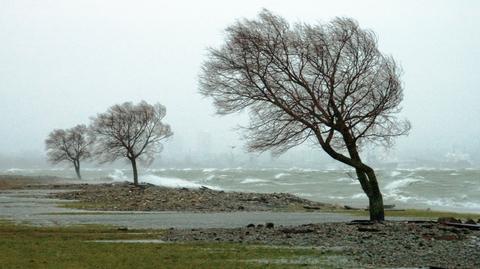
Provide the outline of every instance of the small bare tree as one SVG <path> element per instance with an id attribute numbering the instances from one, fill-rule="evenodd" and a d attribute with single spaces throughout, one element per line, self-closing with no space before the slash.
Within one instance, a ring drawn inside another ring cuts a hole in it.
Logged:
<path id="1" fill-rule="evenodd" d="M 383 55 L 377 48 L 377 39 L 372 31 L 361 29 L 354 20 L 347 18 L 337 18 L 327 24 L 297 24 L 292 26 L 282 18 L 264 9 L 257 20 L 241 20 L 226 29 L 226 41 L 219 49 L 210 49 L 209 58 L 204 64 L 200 78 L 200 92 L 205 96 L 212 98 L 219 114 L 229 114 L 247 109 L 250 113 L 250 124 L 246 129 L 249 149 L 253 151 L 271 150 L 278 155 L 293 147 L 309 140 L 320 146 L 329 156 L 353 168 L 364 192 L 369 197 L 370 219 L 384 221 L 383 200 L 374 170 L 362 161 L 359 153 L 362 146 L 369 142 L 390 146 L 394 137 L 408 133 L 410 124 L 397 118 L 402 98 L 402 90 L 399 67 L 391 57 Z"/>
<path id="2" fill-rule="evenodd" d="M 71 162 L 74 166 L 77 177 L 81 180 L 80 165 L 80 161 L 90 158 L 91 154 L 88 148 L 89 144 L 89 140 L 87 136 L 88 131 L 86 125 L 78 125 L 70 129 L 59 129 L 53 130 L 45 141 L 48 160 L 52 163 L 56 164 L 64 161 Z"/>
<path id="3" fill-rule="evenodd" d="M 97 157 L 100 162 L 112 162 L 120 158 L 126 158 L 131 162 L 133 173 L 134 184 L 138 186 L 137 159 L 150 164 L 154 160 L 154 155 L 162 150 L 161 140 L 171 136 L 173 134 L 169 125 L 161 122 L 166 114 L 166 108 L 159 104 L 151 105 L 144 101 L 142 102 L 135 104 L 128 102 L 110 107 L 107 112 L 99 114 L 93 118 L 90 128 L 93 142 L 94 150 L 93 154 Z"/>

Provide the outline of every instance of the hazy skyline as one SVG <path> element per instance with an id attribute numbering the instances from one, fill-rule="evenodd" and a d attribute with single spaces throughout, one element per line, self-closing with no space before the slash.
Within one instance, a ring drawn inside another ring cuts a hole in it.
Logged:
<path id="1" fill-rule="evenodd" d="M 35 1 L 0 0 L 0 149 L 0 154 L 19 154 L 26 151 L 43 151 L 45 137 L 53 128 L 68 128 L 80 123 L 90 124 L 89 118 L 116 103 L 145 100 L 150 103 L 159 102 L 167 107 L 166 122 L 172 126 L 174 137 L 166 146 L 167 152 L 175 152 L 180 145 L 184 149 L 199 149 L 199 136 L 209 133 L 214 149 L 227 151 L 230 145 L 242 146 L 238 139 L 241 135 L 232 128 L 246 120 L 245 116 L 215 117 L 212 104 L 198 94 L 198 75 L 208 47 L 220 44 L 224 38 L 223 30 L 238 19 L 255 17 L 263 7 L 286 18 L 291 22 L 327 22 L 338 15 L 355 18 L 362 28 L 369 28 L 377 33 L 380 50 L 394 57 L 403 68 L 404 99 L 402 115 L 412 122 L 411 136 L 399 138 L 394 151 L 413 158 L 419 155 L 438 154 L 449 151 L 480 152 L 480 95 L 476 81 L 480 59 L 479 11 L 480 3 L 476 1 L 250 1 L 235 2 L 215 1 Z"/>

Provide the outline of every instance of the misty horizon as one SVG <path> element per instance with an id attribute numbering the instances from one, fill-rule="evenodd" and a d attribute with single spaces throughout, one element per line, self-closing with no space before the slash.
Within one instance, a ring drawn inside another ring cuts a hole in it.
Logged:
<path id="1" fill-rule="evenodd" d="M 57 128 L 69 128 L 80 123 L 89 124 L 91 117 L 117 103 L 145 100 L 151 103 L 159 102 L 167 107 L 166 123 L 172 126 L 174 136 L 164 143 L 165 148 L 153 166 L 229 166 L 247 165 L 250 159 L 261 160 L 265 166 L 302 165 L 294 162 L 300 156 L 308 156 L 306 167 L 334 163 L 318 147 L 308 143 L 277 158 L 271 158 L 268 154 L 246 154 L 241 132 L 236 131 L 236 126 L 247 124 L 246 114 L 222 117 L 215 115 L 212 104 L 198 93 L 198 72 L 205 58 L 207 48 L 217 46 L 224 38 L 223 30 L 240 18 L 254 18 L 264 6 L 287 18 L 290 23 L 326 21 L 338 16 L 352 17 L 364 28 L 372 29 L 377 35 L 381 51 L 394 57 L 403 69 L 404 102 L 401 117 L 411 120 L 412 128 L 408 137 L 399 137 L 393 148 L 386 151 L 376 148 L 372 153 L 378 162 L 419 162 L 420 167 L 432 162 L 467 161 L 476 168 L 480 162 L 480 127 L 477 123 L 480 115 L 479 95 L 475 78 L 476 63 L 480 60 L 480 37 L 476 34 L 480 21 L 474 14 L 479 4 L 473 1 L 458 3 L 433 1 L 376 3 L 376 10 L 370 10 L 370 5 L 349 1 L 330 3 L 303 1 L 304 5 L 266 1 L 255 1 L 239 4 L 212 1 L 201 3 L 176 2 L 151 4 L 147 0 L 135 3 L 83 1 L 79 3 L 54 1 L 42 4 L 31 1 L 5 1 L 0 4 L 0 67 L 1 119 L 0 166 L 15 167 L 15 159 L 31 159 L 32 165 L 39 165 L 44 157 L 44 141 L 50 131 Z M 237 159 L 229 164 L 226 160 L 233 155 Z"/>

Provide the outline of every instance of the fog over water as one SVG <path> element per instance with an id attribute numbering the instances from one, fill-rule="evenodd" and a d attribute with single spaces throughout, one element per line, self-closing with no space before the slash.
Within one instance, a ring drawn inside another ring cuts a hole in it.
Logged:
<path id="1" fill-rule="evenodd" d="M 403 68 L 404 98 L 402 115 L 412 122 L 412 130 L 408 137 L 399 138 L 395 147 L 387 152 L 379 150 L 364 153 L 366 159 L 380 166 L 398 162 L 407 167 L 480 167 L 480 93 L 478 83 L 478 64 L 480 60 L 480 16 L 480 1 L 255 1 L 98 1 L 94 0 L 72 1 L 51 0 L 47 1 L 0 0 L 0 168 L 43 166 L 44 140 L 52 129 L 71 127 L 79 123 L 89 123 L 89 118 L 116 103 L 145 100 L 151 103 L 159 102 L 167 107 L 167 120 L 175 133 L 172 139 L 166 143 L 164 151 L 153 167 L 220 167 L 255 166 L 282 167 L 294 166 L 307 167 L 324 167 L 335 164 L 317 148 L 306 145 L 274 160 L 267 154 L 261 156 L 245 154 L 240 136 L 233 128 L 247 121 L 246 115 L 215 117 L 212 103 L 198 95 L 198 75 L 201 64 L 205 59 L 207 46 L 218 46 L 223 40 L 223 29 L 239 18 L 252 18 L 264 7 L 292 22 L 326 22 L 337 16 L 354 17 L 362 27 L 374 30 L 378 36 L 380 49 L 395 58 Z"/>

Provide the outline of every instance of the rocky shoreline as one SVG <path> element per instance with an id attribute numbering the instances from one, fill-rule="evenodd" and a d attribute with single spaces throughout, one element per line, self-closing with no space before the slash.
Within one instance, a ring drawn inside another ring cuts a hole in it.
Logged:
<path id="1" fill-rule="evenodd" d="M 385 267 L 390 268 L 408 267 L 421 268 L 480 268 L 480 230 L 475 228 L 480 220 L 476 221 L 470 220 L 462 222 L 451 218 L 445 218 L 438 221 L 388 221 L 381 223 L 372 223 L 368 221 L 360 221 L 349 223 L 328 223 L 293 226 L 280 226 L 273 223 L 254 223 L 242 228 L 169 229 L 164 232 L 159 239 L 169 242 L 231 242 L 246 244 L 259 244 L 316 248 L 326 253 L 337 253 L 353 263 L 352 268 L 364 267 L 369 268 Z M 241 211 L 286 211 L 313 210 L 317 211 L 339 209 L 340 206 L 315 202 L 284 193 L 246 193 L 218 191 L 206 188 L 194 189 L 173 189 L 150 185 L 134 186 L 128 182 L 93 184 L 80 183 L 72 184 L 57 178 L 38 181 L 27 177 L 12 179 L 0 177 L 0 185 L 5 189 L 13 188 L 20 189 L 66 190 L 61 192 L 50 193 L 50 197 L 78 201 L 78 206 L 91 210 L 138 211 L 228 212 Z M 467 225 L 475 225 L 472 230 Z M 349 267 L 348 263 L 339 267 Z"/>
<path id="2" fill-rule="evenodd" d="M 461 228 L 457 228 L 434 222 L 386 222 L 382 223 L 356 222 L 352 223 L 335 223 L 313 224 L 289 227 L 277 227 L 272 223 L 260 224 L 256 225 L 252 224 L 247 227 L 234 229 L 170 229 L 162 236 L 162 240 L 170 242 L 189 242 L 193 241 L 216 242 L 233 242 L 240 243 L 313 247 L 321 250 L 326 253 L 336 253 L 347 256 L 349 260 L 368 268 L 392 267 L 437 268 L 480 268 L 480 231 Z"/>
<path id="3" fill-rule="evenodd" d="M 480 230 L 457 227 L 445 224 L 445 219 L 438 222 L 424 221 L 371 223 L 369 222 L 312 224 L 296 226 L 277 226 L 273 223 L 251 224 L 243 228 L 173 229 L 166 230 L 161 239 L 170 242 L 226 242 L 252 244 L 283 245 L 299 247 L 312 247 L 320 249 L 326 253 L 338 253 L 345 256 L 355 264 L 373 268 L 384 267 L 467 268 L 480 268 Z M 216 191 L 207 188 L 195 189 L 174 189 L 148 185 L 137 187 L 125 182 L 121 183 L 96 185 L 50 186 L 56 188 L 78 188 L 74 191 L 51 194 L 56 198 L 78 200 L 87 205 L 95 205 L 94 209 L 106 210 L 179 211 L 212 212 L 298 210 L 332 210 L 340 207 L 299 198 L 293 195 L 281 193 L 265 194 Z M 448 223 L 461 221 L 447 218 Z"/>
<path id="4" fill-rule="evenodd" d="M 114 211 L 166 211 L 211 212 L 256 211 L 295 211 L 318 210 L 331 210 L 341 208 L 339 206 L 302 199 L 294 195 L 285 193 L 257 193 L 229 192 L 213 190 L 205 187 L 198 189 L 176 188 L 169 188 L 150 185 L 135 186 L 126 182 L 121 183 L 87 184 L 59 185 L 52 185 L 46 186 L 53 189 L 76 189 L 68 192 L 52 193 L 51 198 L 80 201 L 78 208 L 93 210 Z"/>

